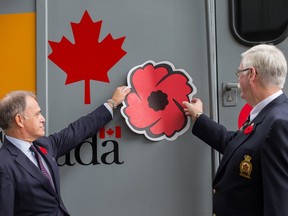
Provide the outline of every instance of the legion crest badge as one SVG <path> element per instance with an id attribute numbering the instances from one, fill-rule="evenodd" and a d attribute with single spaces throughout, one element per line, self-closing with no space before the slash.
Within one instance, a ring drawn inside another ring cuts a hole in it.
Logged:
<path id="1" fill-rule="evenodd" d="M 251 179 L 252 165 L 252 163 L 250 162 L 252 159 L 252 157 L 248 155 L 246 155 L 245 154 L 244 159 L 240 164 L 240 176 L 242 176 L 246 178 Z"/>

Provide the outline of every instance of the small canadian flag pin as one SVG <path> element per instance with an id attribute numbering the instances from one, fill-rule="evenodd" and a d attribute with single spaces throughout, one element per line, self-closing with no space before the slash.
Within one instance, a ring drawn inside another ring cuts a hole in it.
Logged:
<path id="1" fill-rule="evenodd" d="M 122 134 L 121 133 L 121 128 L 120 126 L 116 126 L 113 128 L 114 127 L 105 128 L 107 127 L 102 127 L 99 132 L 99 137 L 100 139 L 104 139 L 107 137 L 105 136 L 117 138 L 121 138 Z"/>

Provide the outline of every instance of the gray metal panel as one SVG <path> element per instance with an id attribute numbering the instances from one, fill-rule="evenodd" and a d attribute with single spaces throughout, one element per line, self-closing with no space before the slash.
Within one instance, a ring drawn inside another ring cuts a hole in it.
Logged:
<path id="1" fill-rule="evenodd" d="M 230 129 L 232 130 L 237 128 L 238 113 L 244 104 L 244 101 L 240 99 L 239 92 L 237 94 L 238 102 L 237 106 L 229 107 L 222 107 L 222 82 L 237 82 L 237 78 L 234 72 L 238 69 L 240 62 L 240 54 L 248 48 L 240 44 L 236 41 L 231 33 L 229 28 L 228 5 L 228 1 L 219 1 L 216 6 L 217 16 L 217 47 L 218 69 L 218 79 L 219 111 L 219 121 Z"/>
<path id="2" fill-rule="evenodd" d="M 119 1 L 110 1 L 98 0 L 92 1 L 51 0 L 37 2 L 37 18 L 38 48 L 37 73 L 38 79 L 37 94 L 47 99 L 40 101 L 41 107 L 47 108 L 46 113 L 49 118 L 48 128 L 50 133 L 60 130 L 76 118 L 90 111 L 108 99 L 116 87 L 126 83 L 126 75 L 130 69 L 151 59 L 156 62 L 165 60 L 173 63 L 176 68 L 182 68 L 190 74 L 198 90 L 197 97 L 203 98 L 204 103 L 209 106 L 207 54 L 205 16 L 205 8 L 204 1 L 175 0 Z M 61 168 L 61 181 L 63 199 L 72 215 L 131 215 L 170 216 L 211 215 L 211 153 L 210 148 L 202 143 L 191 134 L 191 130 L 172 142 L 167 141 L 153 142 L 148 140 L 142 135 L 136 134 L 129 130 L 118 109 L 108 127 L 122 126 L 122 138 L 118 140 L 120 160 L 125 162 L 120 165 L 115 164 L 109 165 L 103 164 L 84 166 L 77 163 L 71 167 L 65 166 Z M 83 95 L 84 87 L 82 81 L 65 86 L 66 74 L 45 56 L 51 52 L 51 48 L 47 44 L 47 40 L 59 41 L 64 36 L 74 42 L 70 22 L 79 22 L 86 9 L 94 21 L 103 20 L 100 38 L 110 33 L 116 38 L 127 36 L 122 48 L 128 53 L 109 72 L 110 83 L 91 81 L 91 105 L 83 105 Z M 87 144 L 81 151 L 83 161 L 87 162 L 91 161 L 91 147 Z M 110 148 L 101 146 L 103 140 L 97 139 L 98 157 Z"/>
<path id="3" fill-rule="evenodd" d="M 219 112 L 219 122 L 226 126 L 232 130 L 238 129 L 238 115 L 241 109 L 246 102 L 240 98 L 239 90 L 237 90 L 237 105 L 230 107 L 224 107 L 222 104 L 222 83 L 233 82 L 238 82 L 235 73 L 239 66 L 241 58 L 240 54 L 250 48 L 250 47 L 243 45 L 236 41 L 229 29 L 229 20 L 228 1 L 219 1 L 216 6 L 217 16 L 217 26 L 216 24 L 217 32 L 217 46 L 218 78 Z M 283 50 L 286 57 L 288 60 L 288 38 L 276 46 Z M 286 83 L 284 90 L 287 94 L 288 90 L 287 84 Z"/>
<path id="4" fill-rule="evenodd" d="M 18 13 L 35 12 L 36 8 L 36 5 L 35 0 L 1 0 L 0 3 L 0 14 L 7 14 Z"/>

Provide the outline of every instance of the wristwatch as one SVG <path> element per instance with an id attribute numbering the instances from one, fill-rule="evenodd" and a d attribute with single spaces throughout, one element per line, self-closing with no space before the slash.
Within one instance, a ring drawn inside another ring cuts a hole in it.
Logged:
<path id="1" fill-rule="evenodd" d="M 112 99 L 108 99 L 107 102 L 108 103 L 110 103 L 113 107 L 115 110 L 117 107 L 117 106 L 116 102 Z"/>

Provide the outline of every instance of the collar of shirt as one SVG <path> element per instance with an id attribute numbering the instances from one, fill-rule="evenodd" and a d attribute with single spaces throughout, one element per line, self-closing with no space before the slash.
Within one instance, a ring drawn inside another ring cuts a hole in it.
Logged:
<path id="1" fill-rule="evenodd" d="M 283 93 L 283 91 L 281 90 L 271 95 L 260 102 L 254 107 L 250 113 L 250 121 L 252 121 L 260 112 L 264 107 L 272 101 Z"/>
<path id="2" fill-rule="evenodd" d="M 26 155 L 30 153 L 30 149 L 29 149 L 31 145 L 31 143 L 12 137 L 6 135 L 7 140 L 8 140 L 19 149 Z"/>

